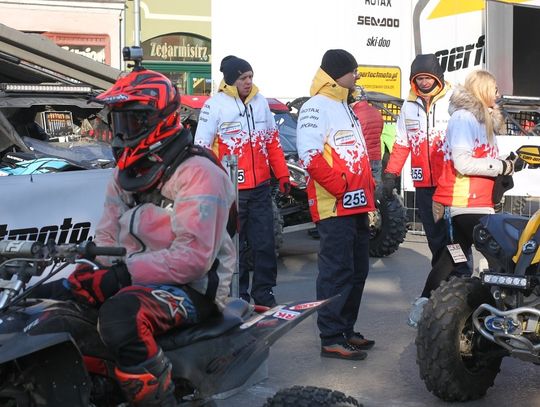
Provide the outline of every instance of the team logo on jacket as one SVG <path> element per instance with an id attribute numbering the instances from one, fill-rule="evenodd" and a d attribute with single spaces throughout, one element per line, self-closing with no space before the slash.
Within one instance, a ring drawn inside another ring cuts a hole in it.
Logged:
<path id="1" fill-rule="evenodd" d="M 235 135 L 241 132 L 242 130 L 242 126 L 240 122 L 225 122 L 220 125 L 220 133 L 223 135 Z"/>
<path id="2" fill-rule="evenodd" d="M 336 146 L 352 146 L 356 144 L 357 140 L 354 133 L 350 130 L 338 130 L 334 135 L 334 142 Z"/>
<path id="3" fill-rule="evenodd" d="M 406 130 L 408 133 L 412 132 L 414 133 L 420 131 L 420 121 L 418 120 L 411 120 L 407 119 L 405 125 L 406 123 Z"/>

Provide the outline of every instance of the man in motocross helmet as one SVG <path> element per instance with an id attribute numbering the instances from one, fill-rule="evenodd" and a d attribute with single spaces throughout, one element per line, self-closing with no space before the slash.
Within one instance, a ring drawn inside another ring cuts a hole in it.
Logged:
<path id="1" fill-rule="evenodd" d="M 103 341 L 112 353 L 116 363 L 115 375 L 129 401 L 136 406 L 175 406 L 174 385 L 171 380 L 171 364 L 153 337 L 179 326 L 199 323 L 224 306 L 235 265 L 234 230 L 229 223 L 231 208 L 235 208 L 235 190 L 227 174 L 202 147 L 193 146 L 191 133 L 182 126 L 179 113 L 180 99 L 177 90 L 166 76 L 141 67 L 120 78 L 111 88 L 95 98 L 106 106 L 113 137 L 113 147 L 117 161 L 117 167 L 107 189 L 103 215 L 97 227 L 95 242 L 103 246 L 122 246 L 128 249 L 124 264 L 118 264 L 95 271 L 85 267 L 76 269 L 66 281 L 77 300 L 99 307 L 98 331 Z"/>
<path id="2" fill-rule="evenodd" d="M 286 194 L 290 192 L 289 174 L 280 142 L 278 131 L 267 101 L 259 92 L 257 87 L 253 84 L 253 69 L 248 62 L 231 54 L 222 60 L 220 68 L 224 75 L 217 94 L 207 100 L 201 111 L 195 137 L 195 143 L 212 149 L 221 161 L 224 156 L 235 154 L 238 158 L 238 172 L 240 240 L 240 271 L 239 282 L 240 296 L 249 302 L 251 297 L 256 304 L 272 307 L 276 304 L 272 289 L 276 284 L 277 266 L 274 237 L 274 222 L 270 181 L 271 176 L 270 167 L 278 180 L 280 191 Z M 248 261 L 247 262 L 250 247 L 253 260 L 253 275 L 251 292 L 248 293 L 250 279 Z"/>

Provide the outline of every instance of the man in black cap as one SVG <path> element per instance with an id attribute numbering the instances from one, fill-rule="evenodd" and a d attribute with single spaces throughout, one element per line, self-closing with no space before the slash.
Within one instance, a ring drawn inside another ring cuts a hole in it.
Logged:
<path id="1" fill-rule="evenodd" d="M 448 109 L 451 85 L 444 80 L 444 72 L 434 54 L 419 54 L 413 61 L 411 66 L 410 81 L 411 87 L 409 95 L 402 107 L 397 122 L 397 135 L 390 157 L 383 175 L 383 192 L 387 199 L 392 199 L 396 179 L 403 167 L 410 152 L 411 155 L 411 174 L 416 193 L 416 204 L 432 256 L 432 267 L 448 243 L 447 228 L 443 219 L 435 223 L 432 209 L 433 195 L 442 170 L 443 160 L 443 143 L 449 118 Z M 412 327 L 416 327 L 429 294 L 424 294 L 414 301 L 407 323 Z"/>
<path id="2" fill-rule="evenodd" d="M 354 330 L 358 315 L 362 295 L 369 268 L 369 239 L 368 212 L 375 210 L 374 184 L 365 142 L 360 124 L 347 102 L 349 94 L 355 87 L 358 63 L 350 53 L 341 49 L 331 49 L 324 54 L 320 68 L 314 77 L 310 91 L 311 98 L 300 108 L 297 130 L 297 147 L 302 164 L 309 174 L 307 189 L 312 219 L 316 223 L 320 237 L 320 247 L 318 255 L 317 300 L 336 297 L 326 306 L 319 310 L 317 322 L 321 340 L 321 356 L 353 360 L 361 360 L 367 356 L 366 351 L 375 343 Z"/>
<path id="3" fill-rule="evenodd" d="M 276 285 L 277 267 L 274 238 L 274 224 L 270 180 L 270 167 L 279 182 L 279 190 L 286 195 L 290 192 L 289 174 L 280 142 L 278 130 L 266 99 L 259 93 L 258 89 L 253 83 L 253 69 L 246 60 L 230 55 L 221 60 L 220 70 L 224 76 L 217 93 L 207 101 L 201 111 L 194 142 L 212 149 L 221 161 L 225 155 L 236 155 L 238 159 L 238 171 L 240 242 L 240 296 L 249 302 L 251 297 L 256 304 L 271 307 L 277 304 L 272 289 Z M 248 249 L 251 249 L 253 264 L 252 292 L 248 292 L 250 283 Z"/>

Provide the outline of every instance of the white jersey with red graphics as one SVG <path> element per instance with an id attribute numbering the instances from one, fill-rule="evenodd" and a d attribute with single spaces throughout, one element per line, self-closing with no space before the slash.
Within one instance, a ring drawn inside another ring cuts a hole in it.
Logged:
<path id="1" fill-rule="evenodd" d="M 212 149 L 221 161 L 225 155 L 238 155 L 238 189 L 251 189 L 270 179 L 270 165 L 277 179 L 289 176 L 280 142 L 278 131 L 267 101 L 258 91 L 255 85 L 244 102 L 239 98 L 236 87 L 227 85 L 223 81 L 217 94 L 206 101 L 200 113 L 199 120 L 195 136 L 195 143 Z"/>
<path id="2" fill-rule="evenodd" d="M 320 68 L 314 79 L 311 91 L 312 97 L 301 107 L 297 128 L 297 145 L 300 161 L 309 174 L 308 183 L 308 196 L 311 215 L 314 222 L 334 216 L 344 216 L 372 211 L 375 207 L 374 194 L 374 182 L 371 171 L 365 142 L 359 122 L 347 103 L 348 90 L 339 86 Z"/>
<path id="3" fill-rule="evenodd" d="M 411 176 L 415 187 L 432 187 L 437 185 L 437 181 L 441 173 L 443 160 L 443 143 L 449 118 L 448 109 L 450 89 L 450 85 L 446 83 L 444 89 L 433 98 L 426 111 L 421 98 L 411 91 L 409 97 L 403 104 L 397 122 L 397 130 L 396 139 L 385 172 L 397 175 L 400 174 L 409 154 L 411 154 Z"/>
<path id="4" fill-rule="evenodd" d="M 487 140 L 485 124 L 479 122 L 473 113 L 464 109 L 454 111 L 450 119 L 444 149 L 444 162 L 443 169 L 433 200 L 446 206 L 455 207 L 493 207 L 492 195 L 495 177 L 500 171 L 502 164 L 497 158 L 498 154 L 498 149 L 495 135 L 491 144 Z M 456 169 L 455 159 L 460 156 L 460 162 L 457 166 L 461 172 Z"/>

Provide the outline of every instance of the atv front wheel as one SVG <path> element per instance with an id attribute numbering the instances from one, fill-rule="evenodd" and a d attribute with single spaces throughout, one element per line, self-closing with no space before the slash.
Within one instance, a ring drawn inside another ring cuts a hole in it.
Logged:
<path id="1" fill-rule="evenodd" d="M 271 396 L 262 407 L 311 407 L 315 406 L 324 407 L 337 407 L 362 406 L 357 400 L 338 391 L 334 391 L 329 389 L 310 386 L 295 386 L 278 391 L 272 398 Z"/>
<path id="2" fill-rule="evenodd" d="M 421 378 L 425 383 L 428 390 L 444 401 L 465 401 L 478 399 L 484 396 L 493 383 L 500 369 L 500 364 L 505 353 L 503 349 L 483 337 L 474 328 L 471 316 L 478 306 L 484 303 L 494 304 L 489 291 L 478 279 L 468 278 L 453 278 L 449 281 L 441 283 L 440 287 L 432 292 L 430 299 L 426 304 L 420 321 L 416 338 L 417 358 Z"/>
<path id="3" fill-rule="evenodd" d="M 393 200 L 389 201 L 385 200 L 376 200 L 377 210 L 369 213 L 370 240 L 369 245 L 369 256 L 378 258 L 387 256 L 398 250 L 399 246 L 404 240 L 407 232 L 406 223 L 406 211 L 400 198 L 397 195 Z"/>

